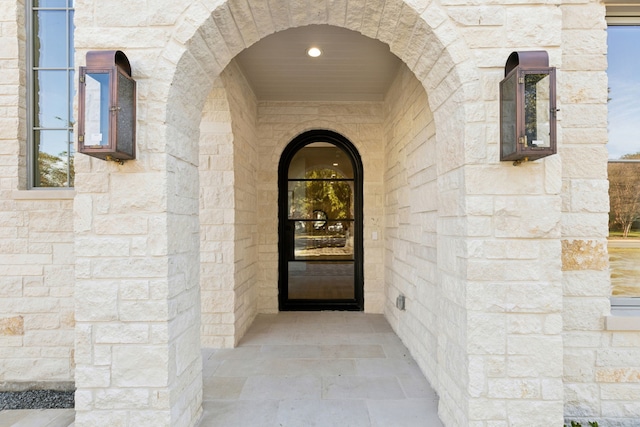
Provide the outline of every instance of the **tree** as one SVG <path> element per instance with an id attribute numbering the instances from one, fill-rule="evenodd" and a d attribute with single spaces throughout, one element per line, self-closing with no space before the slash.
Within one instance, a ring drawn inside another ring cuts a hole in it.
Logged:
<path id="1" fill-rule="evenodd" d="M 609 179 L 610 215 L 610 228 L 615 228 L 612 226 L 618 226 L 622 231 L 624 239 L 628 236 L 634 222 L 640 219 L 640 162 L 610 162 L 608 166 Z M 624 155 L 622 159 L 640 159 L 640 153 Z"/>
<path id="2" fill-rule="evenodd" d="M 640 159 L 640 152 L 636 152 L 638 153 L 626 154 L 622 156 L 621 155 L 621 159 L 629 160 L 633 160 Z"/>

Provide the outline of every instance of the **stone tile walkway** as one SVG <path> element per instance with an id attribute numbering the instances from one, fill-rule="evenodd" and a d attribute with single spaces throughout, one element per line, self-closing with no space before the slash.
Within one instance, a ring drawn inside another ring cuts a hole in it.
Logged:
<path id="1" fill-rule="evenodd" d="M 238 347 L 234 349 L 203 349 L 204 378 L 203 401 L 204 414 L 197 427 L 275 427 L 319 427 L 402 426 L 439 427 L 443 426 L 437 415 L 438 399 L 407 350 L 382 316 L 355 312 L 283 312 L 276 315 L 259 315 Z M 51 410 L 24 410 L 0 411 L 0 427 L 73 427 L 74 410 Z"/>
<path id="2" fill-rule="evenodd" d="M 73 427 L 76 412 L 72 409 L 41 409 L 35 410 L 8 410 L 0 411 L 0 427 Z"/>
<path id="3" fill-rule="evenodd" d="M 276 315 L 259 315 L 236 350 L 204 350 L 204 415 L 198 427 L 318 426 L 364 427 L 368 426 L 439 427 L 443 425 L 436 414 L 438 399 L 407 350 L 382 316 L 355 312 L 283 312 Z"/>

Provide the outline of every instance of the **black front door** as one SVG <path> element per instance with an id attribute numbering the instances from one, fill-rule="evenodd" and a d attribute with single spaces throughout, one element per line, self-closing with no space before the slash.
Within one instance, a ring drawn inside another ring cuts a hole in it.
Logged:
<path id="1" fill-rule="evenodd" d="M 345 138 L 331 131 L 309 131 L 294 139 L 285 150 L 281 159 L 279 173 L 279 310 L 363 310 L 362 237 L 362 195 L 361 162 L 355 147 Z"/>

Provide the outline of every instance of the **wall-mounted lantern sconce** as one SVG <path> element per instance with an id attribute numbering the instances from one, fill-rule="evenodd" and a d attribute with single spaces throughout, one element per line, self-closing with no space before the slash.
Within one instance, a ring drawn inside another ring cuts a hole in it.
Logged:
<path id="1" fill-rule="evenodd" d="M 136 82 L 132 79 L 130 64 L 125 54 L 120 51 L 89 51 L 86 57 L 86 66 L 80 67 L 79 86 L 79 97 L 78 152 L 105 160 L 112 160 L 121 164 L 126 160 L 135 159 L 136 86 Z"/>
<path id="2" fill-rule="evenodd" d="M 515 166 L 522 162 L 542 158 L 556 153 L 556 113 L 555 68 L 550 66 L 547 51 L 527 51 L 525 52 L 512 52 L 505 65 L 505 77 L 500 83 L 500 122 L 501 130 L 500 161 L 514 161 Z"/>

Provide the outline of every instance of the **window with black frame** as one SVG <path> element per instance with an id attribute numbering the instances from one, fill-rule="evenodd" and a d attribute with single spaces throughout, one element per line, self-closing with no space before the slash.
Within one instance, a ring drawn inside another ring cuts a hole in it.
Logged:
<path id="1" fill-rule="evenodd" d="M 612 287 L 612 307 L 637 309 L 640 304 L 640 74 L 638 68 L 640 61 L 635 53 L 640 45 L 640 20 L 631 16 L 612 16 L 612 9 L 608 8 L 608 72 L 609 92 L 608 107 L 609 161 L 608 166 L 610 207 L 608 248 L 610 263 Z M 631 9 L 625 7 L 624 13 L 628 15 Z"/>
<path id="2" fill-rule="evenodd" d="M 72 187 L 74 178 L 73 153 L 73 103 L 74 91 L 73 0 L 28 0 L 26 4 L 27 34 L 27 92 L 28 124 L 29 188 L 61 187 Z"/>

